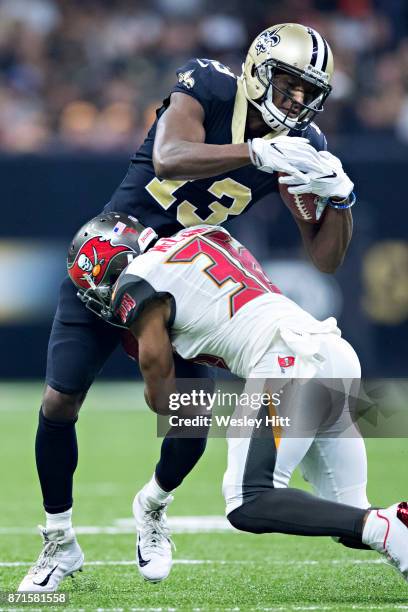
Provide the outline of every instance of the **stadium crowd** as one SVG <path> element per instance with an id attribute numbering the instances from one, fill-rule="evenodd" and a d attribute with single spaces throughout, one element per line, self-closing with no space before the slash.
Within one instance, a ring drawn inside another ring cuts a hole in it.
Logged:
<path id="1" fill-rule="evenodd" d="M 355 133 L 376 131 L 408 141 L 408 3 L 404 0 L 288 0 L 284 1 L 237 0 L 125 0 L 0 0 L 0 150 L 13 152 L 80 149 L 101 152 L 109 150 L 130 151 L 140 142 L 153 118 L 155 109 L 174 81 L 176 68 L 193 56 L 215 58 L 228 65 L 238 74 L 248 45 L 254 36 L 266 26 L 287 21 L 295 21 L 313 26 L 328 39 L 334 51 L 336 68 L 333 92 L 320 124 L 330 136 L 346 130 Z"/>

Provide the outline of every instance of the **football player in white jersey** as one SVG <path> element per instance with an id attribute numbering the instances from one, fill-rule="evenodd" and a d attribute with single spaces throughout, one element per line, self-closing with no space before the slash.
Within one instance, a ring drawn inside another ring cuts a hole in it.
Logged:
<path id="1" fill-rule="evenodd" d="M 221 364 L 250 383 L 272 379 L 284 383 L 291 379 L 289 397 L 294 404 L 294 419 L 302 410 L 305 394 L 297 379 L 343 380 L 345 388 L 340 412 L 322 438 L 317 425 L 309 436 L 275 438 L 269 426 L 267 436 L 257 436 L 252 429 L 246 437 L 229 439 L 228 467 L 224 479 L 228 519 L 236 528 L 256 533 L 273 532 L 315 536 L 332 536 L 347 546 L 373 549 L 384 554 L 406 579 L 408 575 L 408 507 L 405 501 L 381 510 L 371 510 L 366 495 L 366 455 L 363 441 L 356 431 L 349 415 L 349 384 L 360 377 L 360 363 L 352 347 L 342 338 L 335 319 L 317 320 L 281 293 L 265 274 L 256 259 L 222 227 L 203 225 L 182 230 L 170 238 L 161 238 L 150 228 L 143 229 L 134 219 L 121 215 L 120 220 L 134 238 L 133 253 L 129 244 L 123 252 L 117 251 L 121 239 L 101 231 L 103 215 L 80 230 L 70 250 L 69 272 L 86 304 L 105 319 L 130 331 L 138 342 L 139 362 L 145 385 L 146 402 L 155 413 L 169 415 L 170 399 L 178 390 L 174 367 L 174 352 L 186 358 Z M 163 564 L 168 563 L 170 542 L 164 520 L 151 518 L 149 525 L 139 519 L 150 490 L 150 483 L 135 496 L 134 509 L 138 530 L 137 552 L 139 569 L 144 577 L 154 580 L 161 556 Z M 288 486 L 293 469 L 303 462 L 306 477 L 314 486 L 317 496 Z M 108 263 L 104 279 L 96 285 L 87 262 L 90 242 L 96 259 Z M 123 270 L 113 287 L 118 272 L 118 252 Z M 159 545 L 152 547 L 152 530 Z M 123 255 L 132 260 L 125 268 Z"/>

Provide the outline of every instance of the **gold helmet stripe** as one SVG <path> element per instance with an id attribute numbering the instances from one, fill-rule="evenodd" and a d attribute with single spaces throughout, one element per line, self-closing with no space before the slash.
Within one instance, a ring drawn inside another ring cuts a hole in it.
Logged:
<path id="1" fill-rule="evenodd" d="M 313 45 L 312 57 L 310 62 L 311 66 L 315 67 L 320 70 L 325 71 L 327 66 L 328 56 L 328 46 L 326 40 L 316 31 L 311 28 L 308 28 L 308 31 L 311 36 Z"/>

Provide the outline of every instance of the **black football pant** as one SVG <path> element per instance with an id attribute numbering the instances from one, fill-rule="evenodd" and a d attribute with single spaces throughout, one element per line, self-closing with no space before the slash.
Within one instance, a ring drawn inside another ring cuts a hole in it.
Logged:
<path id="1" fill-rule="evenodd" d="M 344 545 L 354 548 L 367 548 L 362 542 L 363 523 L 367 510 L 321 499 L 304 491 L 291 488 L 273 488 L 257 495 L 255 499 L 247 502 L 234 510 L 228 515 L 228 519 L 233 526 L 240 530 L 258 534 L 263 533 L 281 533 L 306 536 L 329 536 L 338 537 Z"/>
<path id="2" fill-rule="evenodd" d="M 62 283 L 59 302 L 50 337 L 48 350 L 46 383 L 51 387 L 62 394 L 61 399 L 86 392 L 110 355 L 120 343 L 121 331 L 107 324 L 88 311 L 76 296 L 76 290 L 68 278 Z M 41 409 L 39 419 L 35 448 L 37 468 L 42 491 L 45 510 L 51 513 L 63 512 L 71 507 L 73 502 L 73 476 L 78 462 L 78 450 L 75 426 L 76 420 L 53 420 L 45 418 Z M 173 438 L 174 433 L 171 429 L 162 444 L 160 459 L 156 467 L 156 477 L 162 488 L 169 491 L 177 487 L 193 468 L 205 450 L 206 442 L 206 431 L 202 429 L 202 437 L 192 438 Z M 199 384 L 208 391 L 212 390 L 213 384 L 208 367 L 188 363 L 176 357 L 176 373 L 179 378 L 201 379 Z"/>

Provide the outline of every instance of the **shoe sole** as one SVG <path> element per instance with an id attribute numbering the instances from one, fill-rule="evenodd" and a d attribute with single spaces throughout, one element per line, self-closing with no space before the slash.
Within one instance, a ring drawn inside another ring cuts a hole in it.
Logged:
<path id="1" fill-rule="evenodd" d="M 33 591 L 22 591 L 18 590 L 17 592 L 22 592 L 22 593 L 26 592 L 45 593 L 53 593 L 58 592 L 59 589 L 62 582 L 66 578 L 70 576 L 73 580 L 75 578 L 74 574 L 77 572 L 83 572 L 83 565 L 80 566 L 80 567 L 73 570 L 63 575 L 56 589 L 51 591 L 46 589 L 38 591 L 37 590 Z"/>
<path id="2" fill-rule="evenodd" d="M 399 568 L 396 563 L 389 554 L 385 553 L 384 554 L 385 564 L 392 568 L 399 576 L 404 582 L 408 582 L 408 571 L 402 572 Z"/>
<path id="3" fill-rule="evenodd" d="M 84 558 L 84 556 L 82 556 L 82 558 L 78 567 L 76 567 L 65 574 L 64 575 L 62 579 L 62 580 L 66 578 L 67 577 L 71 576 L 71 578 L 74 578 L 74 574 L 77 572 L 83 572 Z"/>
<path id="4" fill-rule="evenodd" d="M 68 573 L 64 575 L 64 578 L 71 576 L 71 578 L 74 578 L 74 575 L 78 572 L 83 572 L 83 566 L 81 565 L 82 566 L 77 569 L 75 569 Z"/>
<path id="5" fill-rule="evenodd" d="M 159 583 L 167 579 L 170 573 L 166 576 L 162 578 L 152 579 L 150 579 L 146 577 L 141 573 L 139 567 L 139 572 L 144 581 L 148 583 L 155 584 Z"/>

